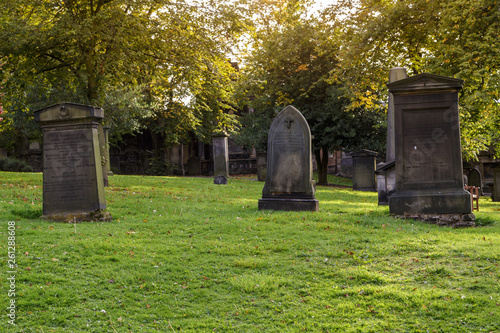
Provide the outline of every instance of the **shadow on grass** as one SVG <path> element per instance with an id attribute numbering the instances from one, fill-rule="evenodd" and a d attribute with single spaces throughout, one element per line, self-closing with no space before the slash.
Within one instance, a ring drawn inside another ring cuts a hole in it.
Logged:
<path id="1" fill-rule="evenodd" d="M 43 212 L 41 208 L 35 208 L 27 207 L 29 208 L 19 209 L 13 209 L 12 208 L 11 213 L 16 216 L 27 219 L 38 219 L 42 217 Z"/>

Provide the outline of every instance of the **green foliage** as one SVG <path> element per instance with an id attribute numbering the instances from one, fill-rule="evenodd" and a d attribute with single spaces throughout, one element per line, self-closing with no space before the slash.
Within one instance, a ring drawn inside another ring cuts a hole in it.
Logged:
<path id="1" fill-rule="evenodd" d="M 248 178 L 232 178 L 227 186 L 213 185 L 213 178 L 112 176 L 106 192 L 107 206 L 114 218 L 113 222 L 66 224 L 37 219 L 42 207 L 42 174 L 2 173 L 0 187 L 0 238 L 7 237 L 7 221 L 16 221 L 16 326 L 4 326 L 6 332 L 49 331 L 97 332 L 147 331 L 206 332 L 210 331 L 245 332 L 327 331 L 332 332 L 428 332 L 498 331 L 500 249 L 494 245 L 500 242 L 499 205 L 484 197 L 480 199 L 479 219 L 495 221 L 486 227 L 451 229 L 414 221 L 390 218 L 387 207 L 377 206 L 377 193 L 357 192 L 347 188 L 317 186 L 320 212 L 281 212 L 259 211 L 257 205 L 263 185 Z M 0 304 L 7 304 L 9 283 L 0 284 Z M 1 246 L 2 258 L 8 258 L 5 238 Z M 0 270 L 9 271 L 7 259 L 1 259 Z"/>
<path id="2" fill-rule="evenodd" d="M 260 150 L 267 145 L 267 132 L 275 114 L 289 104 L 300 110 L 308 122 L 313 136 L 313 152 L 323 151 L 323 156 L 327 156 L 328 151 L 343 149 L 347 150 L 368 149 L 384 152 L 385 140 L 385 118 L 380 108 L 365 108 L 360 106 L 353 109 L 348 109 L 349 102 L 341 84 L 328 83 L 329 73 L 338 66 L 340 45 L 334 37 L 339 32 L 326 22 L 316 18 L 307 16 L 305 8 L 298 5 L 294 7 L 290 5 L 280 12 L 278 5 L 275 12 L 262 14 L 253 42 L 254 49 L 245 60 L 246 65 L 240 78 L 239 96 L 247 96 L 246 102 L 256 111 L 241 118 L 242 129 L 237 140 L 240 144 L 251 145 Z M 317 161 L 321 173 L 320 184 L 326 181 L 326 161 Z"/>
<path id="3" fill-rule="evenodd" d="M 427 72 L 463 79 L 465 84 L 460 96 L 462 147 L 464 157 L 468 159 L 476 159 L 477 152 L 488 149 L 491 144 L 498 145 L 500 117 L 500 47 L 498 40 L 500 13 L 497 0 L 454 0 L 450 1 L 420 0 L 397 1 L 364 0 L 356 2 L 344 0 L 328 8 L 323 14 L 331 24 L 339 28 L 341 33 L 337 35 L 342 46 L 339 56 L 340 64 L 332 73 L 331 80 L 343 85 L 351 101 L 351 107 L 365 106 L 370 107 L 387 98 L 385 85 L 389 69 L 395 67 L 406 67 L 411 75 Z"/>
<path id="4" fill-rule="evenodd" d="M 158 176 L 164 176 L 173 174 L 174 167 L 175 166 L 157 157 L 156 157 L 149 160 L 149 165 L 146 170 L 145 172 L 147 175 Z"/>
<path id="5" fill-rule="evenodd" d="M 196 2 L 187 1 L 147 0 L 143 1 L 119 0 L 104 1 L 76 0 L 59 2 L 35 1 L 28 5 L 19 0 L 0 3 L 0 35 L 3 41 L 0 47 L 0 57 L 7 60 L 1 75 L 5 86 L 2 104 L 12 119 L 23 113 L 27 115 L 20 123 L 5 122 L 0 129 L 0 135 L 7 138 L 11 131 L 21 138 L 25 133 L 33 133 L 29 128 L 33 111 L 53 103 L 65 101 L 103 106 L 112 126 L 111 139 L 118 142 L 123 135 L 141 130 L 144 126 L 155 125 L 153 129 L 167 145 L 177 143 L 191 131 L 205 139 L 208 131 L 219 128 L 232 129 L 235 120 L 223 112 L 231 109 L 231 76 L 234 72 L 227 58 L 246 24 L 241 6 L 223 1 L 211 1 L 209 6 Z"/>
<path id="6" fill-rule="evenodd" d="M 10 157 L 0 157 L 0 171 L 22 172 L 33 172 L 33 169 L 29 164 L 22 160 Z"/>

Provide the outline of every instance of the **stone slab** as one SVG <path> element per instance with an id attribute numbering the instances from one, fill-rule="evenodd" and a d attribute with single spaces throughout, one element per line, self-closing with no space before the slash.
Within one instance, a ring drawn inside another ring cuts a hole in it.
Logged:
<path id="1" fill-rule="evenodd" d="M 471 213 L 467 214 L 409 214 L 397 216 L 392 216 L 395 218 L 407 219 L 411 219 L 433 224 L 441 226 L 446 226 L 454 228 L 467 227 L 475 227 L 475 215 Z"/>
<path id="2" fill-rule="evenodd" d="M 315 199 L 303 199 L 281 198 L 264 198 L 260 199 L 259 198 L 258 207 L 259 210 L 265 210 L 288 211 L 319 211 L 319 201 Z"/>
<path id="3" fill-rule="evenodd" d="M 352 154 L 353 164 L 353 189 L 357 191 L 377 191 L 377 182 L 375 173 L 376 165 L 376 157 L 378 153 L 366 150 L 363 150 Z"/>
<path id="4" fill-rule="evenodd" d="M 389 197 L 390 213 L 395 215 L 414 214 L 466 214 L 471 213 L 471 202 L 470 193 L 466 191 L 463 189 L 453 189 L 438 191 L 417 190 L 397 191 Z"/>

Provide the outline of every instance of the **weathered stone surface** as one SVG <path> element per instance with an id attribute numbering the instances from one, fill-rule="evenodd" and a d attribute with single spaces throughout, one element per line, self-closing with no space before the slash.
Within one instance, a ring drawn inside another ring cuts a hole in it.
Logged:
<path id="1" fill-rule="evenodd" d="M 377 184 L 375 172 L 376 166 L 376 159 L 377 153 L 372 151 L 366 150 L 362 150 L 356 152 L 352 154 L 353 162 L 353 189 L 359 191 L 377 191 Z"/>
<path id="2" fill-rule="evenodd" d="M 470 194 L 464 190 L 458 107 L 458 90 L 463 86 L 463 81 L 456 79 L 427 74 L 422 74 L 388 84 L 389 90 L 394 95 L 395 119 L 396 163 L 396 191 L 389 199 L 389 206 L 391 214 L 399 215 L 412 214 L 471 214 Z"/>
<path id="3" fill-rule="evenodd" d="M 228 144 L 228 140 L 227 135 L 223 134 L 213 135 L 213 148 L 214 170 L 214 184 L 216 178 L 220 176 L 225 177 L 226 181 L 225 183 L 217 183 L 220 184 L 227 184 L 227 180 L 229 176 L 229 163 Z"/>
<path id="4" fill-rule="evenodd" d="M 387 123 L 387 132 L 386 159 L 386 163 L 389 163 L 395 160 L 395 135 L 394 112 L 394 104 L 393 97 L 392 93 L 389 93 L 388 100 Z M 397 67 L 395 68 L 391 68 L 389 72 L 389 83 L 395 82 L 403 79 L 407 78 L 406 68 L 402 67 Z"/>
<path id="5" fill-rule="evenodd" d="M 319 205 L 314 196 L 315 192 L 315 186 L 312 176 L 311 137 L 310 130 L 306 120 L 299 111 L 292 106 L 286 106 L 276 117 L 271 125 L 268 138 L 266 182 L 263 189 L 263 195 L 259 202 L 259 209 L 288 210 L 307 210 L 318 211 Z"/>
<path id="6" fill-rule="evenodd" d="M 197 176 L 201 175 L 201 162 L 199 158 L 195 156 L 193 156 L 189 158 L 187 166 L 188 175 L 193 176 Z"/>
<path id="7" fill-rule="evenodd" d="M 409 219 L 435 224 L 441 226 L 446 226 L 454 228 L 465 227 L 475 227 L 475 218 L 474 214 L 470 213 L 471 214 L 413 214 L 397 215 L 393 216 L 394 218 Z"/>
<path id="8" fill-rule="evenodd" d="M 104 181 L 100 149 L 99 132 L 100 122 L 104 116 L 102 109 L 71 103 L 61 103 L 35 112 L 35 119 L 41 122 L 43 133 L 43 214 L 45 219 L 61 221 L 86 221 L 91 220 L 95 217 L 110 219 L 110 215 L 102 213 L 106 206 L 104 194 Z"/>
<path id="9" fill-rule="evenodd" d="M 470 186 L 474 186 L 480 188 L 479 193 L 481 196 L 483 187 L 482 181 L 482 177 L 480 171 L 474 168 L 468 172 L 467 179 L 467 185 Z"/>
<path id="10" fill-rule="evenodd" d="M 395 191 L 395 162 L 393 161 L 389 163 L 381 163 L 380 167 L 375 171 L 377 179 L 378 201 L 378 205 L 389 205 L 389 198 Z"/>
<path id="11" fill-rule="evenodd" d="M 214 179 L 214 184 L 221 185 L 225 185 L 229 182 L 228 181 L 227 177 L 220 175 L 221 176 L 216 176 Z"/>
<path id="12" fill-rule="evenodd" d="M 497 167 L 493 168 L 493 179 L 494 177 L 493 185 L 492 196 L 492 200 L 496 202 L 500 202 L 500 167 Z"/>
<path id="13" fill-rule="evenodd" d="M 395 191 L 396 182 L 395 163 L 395 127 L 394 104 L 394 99 L 393 94 L 389 91 L 388 98 L 387 123 L 387 135 L 386 154 L 385 165 L 381 165 L 376 172 L 377 177 L 378 205 L 389 205 L 389 198 Z M 401 67 L 391 68 L 389 72 L 389 84 L 407 78 L 406 68 Z"/>
<path id="14" fill-rule="evenodd" d="M 256 164 L 258 180 L 260 181 L 264 181 L 266 180 L 267 160 L 267 153 L 263 152 L 260 152 L 256 154 Z"/>

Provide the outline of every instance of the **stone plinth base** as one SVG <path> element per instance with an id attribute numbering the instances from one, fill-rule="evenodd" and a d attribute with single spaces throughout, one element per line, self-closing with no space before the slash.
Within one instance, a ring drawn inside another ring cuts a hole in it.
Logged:
<path id="1" fill-rule="evenodd" d="M 415 215 L 424 214 L 428 215 L 453 214 L 468 214 L 472 212 L 472 206 L 470 193 L 461 188 L 457 189 L 429 190 L 415 190 L 397 191 L 389 197 L 389 210 L 391 214 L 398 215 L 402 215 L 411 214 Z"/>
<path id="2" fill-rule="evenodd" d="M 453 228 L 466 227 L 475 227 L 475 215 L 471 213 L 467 214 L 413 214 L 397 215 L 393 215 L 394 218 L 411 219 L 418 220 L 423 222 L 436 224 L 440 226 L 448 226 Z"/>
<path id="3" fill-rule="evenodd" d="M 70 223 L 89 222 L 93 221 L 96 222 L 107 222 L 112 220 L 112 216 L 108 211 L 104 210 L 98 210 L 90 212 L 66 212 L 60 213 L 44 214 L 41 218 L 50 221 Z"/>
<path id="4" fill-rule="evenodd" d="M 285 198 L 261 198 L 258 203 L 258 209 L 261 210 L 291 211 L 319 211 L 319 204 L 318 200 L 314 199 L 307 199 Z"/>

